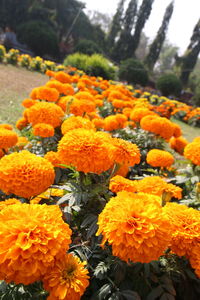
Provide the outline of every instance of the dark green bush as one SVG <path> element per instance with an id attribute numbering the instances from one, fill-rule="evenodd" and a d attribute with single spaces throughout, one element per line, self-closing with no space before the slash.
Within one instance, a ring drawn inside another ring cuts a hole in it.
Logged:
<path id="1" fill-rule="evenodd" d="M 46 23 L 42 21 L 30 21 L 20 25 L 17 29 L 18 36 L 21 42 L 26 44 L 36 55 L 42 56 L 46 55 L 57 56 L 59 52 L 58 43 L 58 39 L 56 34 L 52 28 Z"/>
<path id="2" fill-rule="evenodd" d="M 101 49 L 100 49 L 96 43 L 91 40 L 83 39 L 81 40 L 77 43 L 77 44 L 75 48 L 75 52 L 83 53 L 84 54 L 91 55 L 97 53 L 102 53 Z"/>
<path id="3" fill-rule="evenodd" d="M 105 79 L 115 79 L 116 72 L 116 68 L 111 62 L 101 55 L 99 54 L 94 54 L 91 56 L 89 56 L 85 54 L 78 53 L 74 53 L 74 54 L 68 56 L 64 61 L 64 65 L 67 66 L 69 65 L 78 68 L 76 69 L 82 70 L 91 76 L 100 76 L 104 78 Z"/>
<path id="4" fill-rule="evenodd" d="M 168 96 L 170 95 L 177 96 L 177 98 L 180 94 L 182 89 L 182 84 L 181 82 L 175 74 L 170 73 L 168 74 L 163 75 L 159 78 L 158 79 L 156 83 L 156 88 L 160 90 L 164 96 Z"/>
<path id="5" fill-rule="evenodd" d="M 119 69 L 119 76 L 120 80 L 124 80 L 128 82 L 128 83 L 137 84 L 144 86 L 147 84 L 148 80 L 148 75 L 147 71 L 144 66 L 140 61 L 136 59 L 130 58 L 131 59 L 127 59 L 121 62 Z"/>

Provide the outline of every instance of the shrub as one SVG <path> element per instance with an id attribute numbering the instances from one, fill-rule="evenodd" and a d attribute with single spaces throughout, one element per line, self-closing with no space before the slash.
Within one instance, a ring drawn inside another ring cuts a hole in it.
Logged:
<path id="1" fill-rule="evenodd" d="M 119 76 L 120 80 L 124 80 L 128 82 L 128 83 L 137 84 L 144 86 L 147 84 L 148 80 L 148 75 L 147 71 L 144 66 L 139 60 L 131 58 L 130 58 L 121 62 L 119 69 Z"/>
<path id="2" fill-rule="evenodd" d="M 164 75 L 159 78 L 158 79 L 156 83 L 156 87 L 161 91 L 164 96 L 174 95 L 175 96 L 179 96 L 181 92 L 182 88 L 182 86 L 181 82 L 175 74 L 170 73 Z"/>
<path id="3" fill-rule="evenodd" d="M 115 68 L 110 61 L 106 59 L 106 58 L 99 54 L 94 54 L 91 56 L 84 54 L 78 53 L 74 53 L 76 54 L 69 55 L 64 61 L 64 65 L 67 66 L 69 65 L 85 72 L 89 75 L 94 76 L 98 76 L 102 77 L 106 79 L 114 79 L 115 77 Z"/>
<path id="4" fill-rule="evenodd" d="M 83 39 L 79 41 L 75 48 L 75 52 L 83 53 L 84 54 L 91 55 L 95 53 L 99 53 L 103 52 L 101 50 L 96 43 L 91 40 Z"/>
<path id="5" fill-rule="evenodd" d="M 42 21 L 30 21 L 20 25 L 17 29 L 20 41 L 28 45 L 35 54 L 42 56 L 47 54 L 48 55 L 56 56 L 57 55 L 59 51 L 58 46 L 58 40 L 56 34 L 52 28 L 46 23 Z"/>

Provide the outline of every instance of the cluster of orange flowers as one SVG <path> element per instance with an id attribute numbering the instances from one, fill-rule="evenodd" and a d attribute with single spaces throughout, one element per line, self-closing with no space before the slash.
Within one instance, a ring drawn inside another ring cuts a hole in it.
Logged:
<path id="1" fill-rule="evenodd" d="M 184 149 L 184 156 L 188 159 L 192 161 L 192 163 L 199 166 L 200 164 L 200 143 L 199 138 L 195 138 L 197 139 L 194 139 L 192 143 L 187 144 L 185 148 Z"/>

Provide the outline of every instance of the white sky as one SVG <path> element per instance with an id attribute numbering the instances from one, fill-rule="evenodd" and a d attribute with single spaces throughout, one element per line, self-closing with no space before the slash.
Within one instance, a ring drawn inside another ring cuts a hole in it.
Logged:
<path id="1" fill-rule="evenodd" d="M 180 55 L 184 51 L 189 43 L 194 27 L 200 17 L 200 0 L 175 0 L 174 11 L 169 25 L 167 37 L 172 44 L 177 45 L 181 51 Z M 172 0 L 155 0 L 153 6 L 151 14 L 149 20 L 146 22 L 144 30 L 147 36 L 151 39 L 155 36 L 161 24 L 165 10 L 167 6 Z M 112 15 L 115 13 L 119 0 L 82 0 L 86 5 L 87 10 L 95 10 Z M 129 4 L 129 0 L 125 1 Z"/>

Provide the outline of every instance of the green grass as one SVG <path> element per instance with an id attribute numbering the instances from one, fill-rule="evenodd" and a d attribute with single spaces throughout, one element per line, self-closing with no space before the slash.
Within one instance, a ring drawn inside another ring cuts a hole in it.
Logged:
<path id="1" fill-rule="evenodd" d="M 16 67 L 11 65 L 6 65 L 0 64 L 0 123 L 8 123 L 14 125 L 17 119 L 21 117 L 23 112 L 24 108 L 20 103 L 26 98 L 28 98 L 30 93 L 32 89 L 38 86 L 44 85 L 48 80 L 48 76 L 35 72 L 29 71 L 25 69 Z"/>

